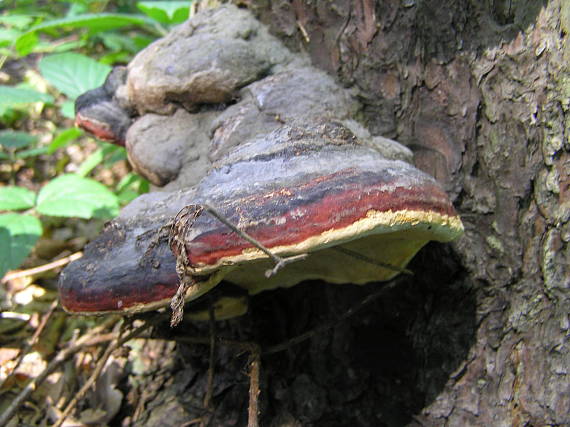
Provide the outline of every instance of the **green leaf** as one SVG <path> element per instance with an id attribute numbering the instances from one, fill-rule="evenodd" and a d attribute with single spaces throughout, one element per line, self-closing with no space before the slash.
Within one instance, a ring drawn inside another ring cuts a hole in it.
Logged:
<path id="1" fill-rule="evenodd" d="M 178 24 L 188 19 L 190 6 L 192 2 L 188 1 L 142 1 L 137 3 L 137 6 L 140 10 L 151 18 L 163 24 Z"/>
<path id="2" fill-rule="evenodd" d="M 0 46 L 11 46 L 14 40 L 19 37 L 21 33 L 17 30 L 13 29 L 0 28 Z"/>
<path id="3" fill-rule="evenodd" d="M 61 114 L 65 117 L 70 119 L 74 119 L 75 117 L 75 111 L 74 102 L 72 101 L 66 101 L 61 104 L 60 109 Z"/>
<path id="4" fill-rule="evenodd" d="M 1 279 L 10 268 L 11 254 L 11 236 L 9 231 L 5 227 L 0 227 L 0 277 Z"/>
<path id="5" fill-rule="evenodd" d="M 33 191 L 23 187 L 0 187 L 0 210 L 13 210 L 28 209 L 34 207 L 35 203 L 36 195 Z"/>
<path id="6" fill-rule="evenodd" d="M 148 181 L 147 181 L 139 175 L 133 172 L 128 173 L 117 185 L 116 190 L 117 195 L 121 204 L 124 205 L 128 203 L 137 197 L 145 192 L 148 192 Z"/>
<path id="7" fill-rule="evenodd" d="M 42 93 L 31 89 L 19 88 L 8 86 L 0 85 L 0 107 L 2 106 L 11 107 L 22 106 L 26 104 L 38 102 L 53 103 L 53 98 L 51 95 Z"/>
<path id="8" fill-rule="evenodd" d="M 45 215 L 71 217 L 78 217 L 87 219 L 92 218 L 111 218 L 117 215 L 119 206 L 117 197 L 108 189 L 103 185 L 94 180 L 73 174 L 69 174 L 60 176 L 49 183 L 40 191 L 37 201 L 37 211 Z"/>
<path id="9" fill-rule="evenodd" d="M 23 148 L 29 146 L 37 141 L 37 137 L 29 134 L 25 132 L 8 130 L 0 131 L 0 145 L 6 148 L 14 149 L 18 149 Z"/>
<path id="10" fill-rule="evenodd" d="M 49 82 L 59 90 L 73 100 L 86 91 L 102 85 L 107 75 L 110 71 L 111 67 L 100 63 L 86 56 L 75 53 L 68 52 L 68 53 L 57 54 L 44 57 L 39 64 L 39 68 L 42 75 Z"/>
<path id="11" fill-rule="evenodd" d="M 5 15 L 0 17 L 0 23 L 5 25 L 9 27 L 15 27 L 13 28 L 23 29 L 29 25 L 34 19 L 32 16 L 24 15 Z"/>
<path id="12" fill-rule="evenodd" d="M 17 152 L 15 156 L 18 159 L 24 159 L 32 157 L 36 157 L 40 155 L 47 154 L 48 152 L 48 147 L 44 146 L 41 147 L 33 148 Z"/>
<path id="13" fill-rule="evenodd" d="M 111 167 L 117 162 L 125 160 L 125 162 L 128 158 L 127 153 L 125 148 L 120 146 L 113 146 L 114 150 L 107 156 L 106 157 L 103 164 L 106 168 L 110 168 Z"/>
<path id="14" fill-rule="evenodd" d="M 77 170 L 77 175 L 82 176 L 87 176 L 95 167 L 103 162 L 105 158 L 109 156 L 117 151 L 123 148 L 109 143 L 101 143 L 101 147 L 94 152 L 81 164 Z"/>
<path id="15" fill-rule="evenodd" d="M 131 173 L 126 174 L 119 182 L 116 187 L 116 191 L 121 191 L 135 184 L 141 180 L 143 178 L 133 172 L 129 172 Z"/>
<path id="16" fill-rule="evenodd" d="M 0 278 L 9 270 L 19 267 L 20 265 L 28 255 L 41 235 L 42 233 L 42 227 L 40 221 L 34 216 L 9 213 L 0 215 Z"/>
<path id="17" fill-rule="evenodd" d="M 132 25 L 137 26 L 145 26 L 149 24 L 143 17 L 139 15 L 115 13 L 95 13 L 93 14 L 87 14 L 68 16 L 68 17 L 46 21 L 30 29 L 30 31 L 36 31 L 61 28 L 70 29 L 81 28 L 88 29 L 92 32 L 106 31 Z"/>
<path id="18" fill-rule="evenodd" d="M 65 146 L 75 139 L 82 135 L 83 131 L 78 128 L 70 128 L 63 131 L 56 136 L 53 140 L 48 147 L 48 154 L 53 154 L 56 150 Z"/>
<path id="19" fill-rule="evenodd" d="M 135 191 L 129 188 L 126 188 L 117 193 L 117 196 L 120 203 L 123 206 L 129 203 L 139 196 L 141 194 L 139 194 Z"/>
<path id="20" fill-rule="evenodd" d="M 136 53 L 140 50 L 137 45 L 131 34 L 123 34 L 116 32 L 105 32 L 98 35 L 104 45 L 105 45 L 106 49 L 114 52 L 125 51 L 132 53 Z"/>
<path id="21" fill-rule="evenodd" d="M 15 46 L 17 53 L 22 56 L 25 56 L 31 53 L 34 49 L 34 47 L 39 43 L 39 38 L 36 32 L 26 32 L 16 39 Z"/>
<path id="22" fill-rule="evenodd" d="M 54 44 L 53 42 L 49 41 L 40 40 L 33 50 L 34 53 L 60 53 L 67 52 L 75 50 L 79 50 L 84 47 L 87 43 L 87 41 L 83 39 L 79 40 L 75 40 Z"/>

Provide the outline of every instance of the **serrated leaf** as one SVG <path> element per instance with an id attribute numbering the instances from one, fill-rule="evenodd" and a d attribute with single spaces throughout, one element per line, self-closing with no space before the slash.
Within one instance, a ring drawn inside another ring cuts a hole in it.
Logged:
<path id="1" fill-rule="evenodd" d="M 0 85 L 0 106 L 12 107 L 36 102 L 53 103 L 53 98 L 51 95 L 42 93 L 31 89 L 19 88 L 8 86 Z"/>
<path id="2" fill-rule="evenodd" d="M 33 135 L 29 134 L 25 132 L 8 130 L 0 131 L 0 145 L 6 148 L 14 149 L 18 149 L 23 148 L 29 146 L 37 141 L 37 137 Z"/>
<path id="3" fill-rule="evenodd" d="M 26 188 L 14 186 L 15 187 L 0 187 L 0 210 L 13 210 L 28 209 L 34 207 L 35 204 L 36 194 L 32 191 Z"/>
<path id="4" fill-rule="evenodd" d="M 137 7 L 144 13 L 153 19 L 163 24 L 177 24 L 183 22 L 188 18 L 191 1 L 170 1 L 166 2 L 160 1 L 142 1 L 137 3 Z"/>
<path id="5" fill-rule="evenodd" d="M 40 71 L 43 77 L 60 91 L 72 99 L 74 99 L 86 91 L 102 85 L 107 75 L 110 71 L 112 67 L 100 63 L 86 56 L 79 54 L 70 52 L 66 53 L 52 55 L 45 57 L 40 61 L 39 66 Z"/>
<path id="6" fill-rule="evenodd" d="M 58 177 L 43 187 L 38 196 L 36 210 L 42 214 L 54 216 L 89 218 L 111 218 L 117 215 L 119 206 L 117 197 L 108 189 L 97 181 L 74 174 L 69 174 Z"/>
<path id="7" fill-rule="evenodd" d="M 7 270 L 13 269 L 19 267 L 26 257 L 27 257 L 42 233 L 42 227 L 40 221 L 34 216 L 11 213 L 0 215 L 0 239 L 2 242 L 0 245 L 0 277 L 4 276 Z"/>

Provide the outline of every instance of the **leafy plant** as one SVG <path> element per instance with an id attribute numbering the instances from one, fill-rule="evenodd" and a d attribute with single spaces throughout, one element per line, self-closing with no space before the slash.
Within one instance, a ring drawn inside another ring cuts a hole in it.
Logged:
<path id="1" fill-rule="evenodd" d="M 148 189 L 148 182 L 133 173 L 129 173 L 111 190 L 88 176 L 99 165 L 108 166 L 127 157 L 123 148 L 104 143 L 81 164 L 74 173 L 67 173 L 51 179 L 36 192 L 14 182 L 14 170 L 25 162 L 34 162 L 39 156 L 52 154 L 82 137 L 83 131 L 73 128 L 60 128 L 52 122 L 48 136 L 45 131 L 30 133 L 17 125 L 26 121 L 26 117 L 39 117 L 46 109 L 58 111 L 64 117 L 73 118 L 73 101 L 82 93 L 102 84 L 115 61 L 126 62 L 138 51 L 158 36 L 165 34 L 170 26 L 183 22 L 188 17 L 191 1 L 144 1 L 136 3 L 136 8 L 113 6 L 116 10 L 101 11 L 101 6 L 109 3 L 89 0 L 74 0 L 70 2 L 49 2 L 43 5 L 23 0 L 13 0 L 0 17 L 0 67 L 8 60 L 16 60 L 31 53 L 44 55 L 38 63 L 39 75 L 32 70 L 24 75 L 24 80 L 16 86 L 0 85 L 0 125 L 13 128 L 0 131 L 0 161 L 6 161 L 12 172 L 11 185 L 0 188 L 0 214 L 0 278 L 8 270 L 18 267 L 31 251 L 43 232 L 42 219 L 50 216 L 107 219 L 116 215 L 121 204 L 126 203 Z M 91 59 L 93 52 L 98 52 L 99 60 Z"/>

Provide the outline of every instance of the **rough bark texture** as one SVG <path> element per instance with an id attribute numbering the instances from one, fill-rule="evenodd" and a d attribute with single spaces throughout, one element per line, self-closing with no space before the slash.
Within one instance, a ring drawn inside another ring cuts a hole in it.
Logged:
<path id="1" fill-rule="evenodd" d="M 564 0 L 476 1 L 391 0 L 261 1 L 243 2 L 294 49 L 307 51 L 316 65 L 328 71 L 345 85 L 358 88 L 363 103 L 362 118 L 376 134 L 396 139 L 415 151 L 417 165 L 439 179 L 451 194 L 467 228 L 464 237 L 452 245 L 429 244 L 410 265 L 417 275 L 340 325 L 286 351 L 262 357 L 261 425 L 511 426 L 570 425 L 569 339 L 570 225 L 569 61 L 570 3 Z M 259 342 L 262 347 L 278 343 L 337 317 L 381 285 L 358 287 L 310 283 L 290 289 L 267 292 L 254 297 L 247 317 L 219 324 L 220 335 Z M 206 382 L 207 348 L 182 347 L 172 365 L 162 367 L 173 373 L 140 420 L 149 425 L 179 424 L 199 413 Z M 229 346 L 218 348 L 213 425 L 244 425 L 247 412 L 246 356 Z M 195 326 L 185 325 L 176 334 L 193 334 Z"/>

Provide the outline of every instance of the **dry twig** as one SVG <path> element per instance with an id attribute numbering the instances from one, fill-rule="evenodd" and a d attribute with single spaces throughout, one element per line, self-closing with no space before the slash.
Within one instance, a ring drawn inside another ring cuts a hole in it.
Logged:
<path id="1" fill-rule="evenodd" d="M 119 333 L 107 347 L 105 351 L 98 361 L 96 367 L 91 375 L 79 391 L 69 403 L 63 411 L 60 418 L 54 425 L 54 427 L 60 427 L 67 417 L 76 406 L 79 401 L 94 383 L 101 373 L 107 361 L 113 352 L 131 339 L 138 336 L 142 332 L 150 326 L 150 323 L 144 323 L 144 324 L 134 329 L 122 336 Z"/>
<path id="2" fill-rule="evenodd" d="M 385 285 L 379 290 L 369 295 L 356 305 L 350 308 L 339 317 L 338 318 L 290 339 L 282 343 L 270 347 L 263 350 L 262 354 L 264 355 L 276 353 L 285 350 L 306 340 L 311 338 L 316 335 L 334 327 L 351 317 L 363 308 L 374 301 L 399 284 L 401 280 L 400 278 L 396 278 Z"/>
<path id="3" fill-rule="evenodd" d="M 76 252 L 68 256 L 40 266 L 24 270 L 16 271 L 7 274 L 2 278 L 1 283 L 6 283 L 12 280 L 25 277 L 33 276 L 56 268 L 65 266 L 65 265 L 82 257 L 84 253 L 80 252 Z"/>
<path id="4" fill-rule="evenodd" d="M 100 343 L 110 341 L 116 337 L 115 333 L 102 337 L 99 335 L 102 331 L 114 325 L 120 319 L 116 318 L 111 318 L 81 337 L 74 343 L 68 347 L 60 351 L 49 363 L 44 370 L 27 385 L 14 399 L 6 410 L 0 416 L 0 425 L 6 425 L 15 414 L 18 409 L 37 387 L 52 373 L 63 363 L 76 353 L 88 346 L 100 344 Z"/>
<path id="5" fill-rule="evenodd" d="M 9 378 L 13 376 L 21 364 L 24 358 L 29 352 L 30 350 L 37 341 L 39 337 L 45 328 L 48 322 L 55 310 L 58 304 L 58 300 L 54 300 L 51 305 L 47 313 L 43 316 L 41 321 L 38 327 L 35 331 L 29 342 L 22 348 L 18 356 L 18 359 L 15 364 L 10 373 L 6 378 L 0 385 L 4 384 Z"/>
<path id="6" fill-rule="evenodd" d="M 253 245 L 273 260 L 275 264 L 274 268 L 266 271 L 264 275 L 268 278 L 277 273 L 283 267 L 290 263 L 302 260 L 306 258 L 309 254 L 301 254 L 283 258 L 275 254 L 262 244 L 262 243 L 255 239 L 245 232 L 239 229 L 222 215 L 222 214 L 213 207 L 207 204 L 202 204 L 203 208 L 209 213 L 245 240 Z"/>

